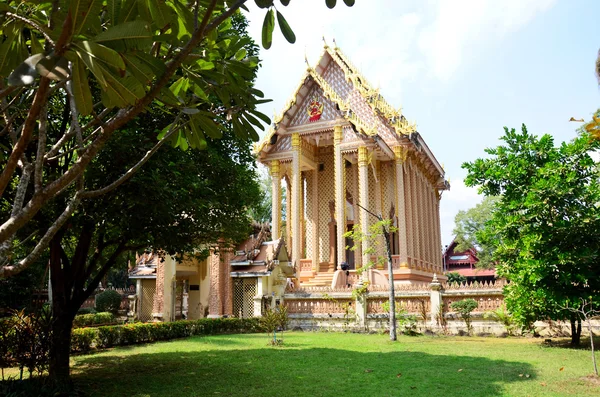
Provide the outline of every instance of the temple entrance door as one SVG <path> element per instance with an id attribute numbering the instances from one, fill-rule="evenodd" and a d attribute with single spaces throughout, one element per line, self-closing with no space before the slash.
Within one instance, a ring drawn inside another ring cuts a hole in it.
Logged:
<path id="1" fill-rule="evenodd" d="M 257 292 L 257 279 L 255 276 L 250 278 L 233 278 L 233 315 L 240 318 L 249 318 L 254 317 L 254 298 Z"/>
<path id="2" fill-rule="evenodd" d="M 346 237 L 345 239 L 346 251 L 346 262 L 349 267 L 349 269 L 354 270 L 355 268 L 355 252 L 352 248 L 354 247 L 354 241 L 351 237 Z M 352 224 L 347 224 L 347 230 L 348 232 L 352 231 L 352 229 L 354 225 Z"/>

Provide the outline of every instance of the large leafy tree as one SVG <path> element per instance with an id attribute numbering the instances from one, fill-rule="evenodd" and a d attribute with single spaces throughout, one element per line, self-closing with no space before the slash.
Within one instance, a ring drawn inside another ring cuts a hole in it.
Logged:
<path id="1" fill-rule="evenodd" d="M 269 123 L 269 119 L 255 109 L 263 94 L 254 88 L 252 77 L 259 61 L 243 50 L 249 39 L 240 37 L 232 26 L 230 17 L 241 9 L 246 1 L 202 0 L 197 1 L 169 0 L 62 0 L 25 2 L 14 0 L 0 4 L 0 111 L 3 121 L 0 139 L 2 170 L 0 174 L 0 194 L 10 210 L 0 221 L 0 277 L 17 273 L 35 261 L 82 202 L 109 192 L 131 177 L 165 141 L 183 149 L 205 147 L 207 137 L 218 138 L 231 127 L 240 139 L 258 139 L 254 127 L 263 127 L 259 120 Z M 170 111 L 173 119 L 164 128 L 154 149 L 143 155 L 131 169 L 105 185 L 92 190 L 84 183 L 85 170 L 103 148 L 119 131 L 152 105 Z M 59 201 L 63 204 L 61 210 L 55 210 L 49 228 L 37 230 L 35 248 L 22 257 L 11 254 L 16 233 L 28 224 L 45 206 Z M 259 7 L 266 10 L 262 40 L 265 47 L 270 47 L 276 18 L 286 40 L 293 42 L 296 38 L 272 0 L 254 0 Z M 332 8 L 336 2 L 327 0 L 326 4 Z M 344 0 L 350 6 L 354 1 Z"/>
<path id="2" fill-rule="evenodd" d="M 572 320 L 572 343 L 579 343 L 581 318 L 562 308 L 577 306 L 581 301 L 600 294 L 600 268 L 598 264 L 600 252 L 600 191 L 598 167 L 588 153 L 598 148 L 598 141 L 585 134 L 557 147 L 550 135 L 534 136 L 523 125 L 521 133 L 505 128 L 504 145 L 485 151 L 490 157 L 463 164 L 468 172 L 466 185 L 480 187 L 480 191 L 487 195 L 500 197 L 489 224 L 499 238 L 494 257 L 498 264 L 498 273 L 511 281 L 504 291 L 507 307 L 523 325 L 530 325 L 537 319 Z"/>
<path id="3" fill-rule="evenodd" d="M 455 217 L 455 227 L 453 231 L 457 245 L 454 251 L 465 251 L 471 248 L 476 248 L 479 261 L 476 265 L 481 268 L 491 268 L 495 266 L 492 257 L 497 244 L 497 237 L 492 230 L 486 228 L 486 224 L 491 220 L 492 216 L 498 197 L 492 196 L 487 196 L 476 206 L 465 211 L 463 210 L 459 211 Z"/>

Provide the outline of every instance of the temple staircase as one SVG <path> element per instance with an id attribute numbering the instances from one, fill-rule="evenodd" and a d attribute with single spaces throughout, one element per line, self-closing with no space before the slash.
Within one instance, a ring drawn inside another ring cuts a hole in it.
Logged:
<path id="1" fill-rule="evenodd" d="M 305 287 L 324 286 L 330 286 L 333 280 L 334 272 L 334 265 L 324 262 L 319 265 L 319 271 L 314 277 L 307 281 L 301 282 L 301 286 Z"/>

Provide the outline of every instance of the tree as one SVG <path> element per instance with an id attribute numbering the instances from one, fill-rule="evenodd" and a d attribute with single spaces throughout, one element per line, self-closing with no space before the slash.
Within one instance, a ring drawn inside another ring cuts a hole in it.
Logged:
<path id="1" fill-rule="evenodd" d="M 458 312 L 461 317 L 465 323 L 467 330 L 468 334 L 472 335 L 471 312 L 476 309 L 478 305 L 477 301 L 469 298 L 451 303 L 451 308 L 457 312 Z"/>
<path id="2" fill-rule="evenodd" d="M 467 278 L 459 273 L 457 272 L 450 272 L 446 274 L 448 284 L 462 284 L 466 282 Z"/>
<path id="3" fill-rule="evenodd" d="M 494 196 L 488 196 L 483 199 L 481 203 L 466 211 L 460 210 L 455 217 L 455 227 L 453 231 L 457 245 L 455 249 L 456 252 L 465 251 L 474 248 L 477 250 L 477 256 L 479 260 L 476 267 L 483 268 L 494 268 L 494 263 L 491 259 L 496 248 L 497 238 L 486 226 L 491 217 L 499 198 Z"/>
<path id="4" fill-rule="evenodd" d="M 265 172 L 265 168 L 259 171 L 260 200 L 255 206 L 251 208 L 250 213 L 251 218 L 257 222 L 261 223 L 270 222 L 272 214 L 272 188 L 271 190 L 272 179 L 269 173 Z M 280 236 L 273 236 L 273 239 L 276 239 Z"/>
<path id="5" fill-rule="evenodd" d="M 568 304 L 600 294 L 600 269 L 597 265 L 600 253 L 600 191 L 598 167 L 588 153 L 599 148 L 599 142 L 584 133 L 572 141 L 556 147 L 551 136 L 545 135 L 540 138 L 529 134 L 524 124 L 521 133 L 505 128 L 504 145 L 485 151 L 490 157 L 462 165 L 469 172 L 465 182 L 469 186 L 478 186 L 484 195 L 501 196 L 491 220 L 488 224 L 499 237 L 498 246 L 492 258 L 498 263 L 498 274 L 511 282 L 505 289 L 505 299 L 508 309 L 519 323 L 529 327 L 538 319 L 570 320 L 572 328 L 572 344 L 578 344 L 581 330 L 581 316 L 563 309 Z"/>
<path id="6" fill-rule="evenodd" d="M 250 222 L 247 209 L 256 204 L 259 198 L 254 159 L 250 151 L 249 140 L 243 140 L 228 134 L 217 140 L 208 139 L 209 143 L 204 151 L 183 151 L 168 146 L 162 147 L 134 177 L 118 189 L 92 200 L 86 200 L 52 239 L 50 250 L 50 263 L 53 298 L 53 327 L 50 357 L 50 376 L 62 383 L 69 377 L 69 351 L 72 321 L 80 306 L 92 293 L 116 261 L 129 250 L 154 249 L 170 254 L 194 252 L 201 256 L 207 252 L 199 250 L 223 237 L 235 242 L 246 237 Z M 150 114 L 135 119 L 133 125 L 108 144 L 100 155 L 87 169 L 84 183 L 92 188 L 100 186 L 118 174 L 132 162 L 131 148 L 137 146 L 135 151 L 143 152 L 155 144 L 148 129 L 156 128 L 146 119 Z"/>
<path id="7" fill-rule="evenodd" d="M 183 149 L 206 147 L 206 137 L 219 138 L 232 126 L 237 137 L 259 139 L 253 127 L 264 128 L 259 120 L 268 124 L 270 119 L 256 110 L 256 105 L 265 101 L 252 82 L 258 59 L 242 49 L 249 39 L 240 37 L 232 26 L 230 17 L 241 9 L 246 1 L 202 0 L 198 1 L 68 0 L 24 2 L 14 0 L 0 4 L 0 107 L 4 124 L 0 136 L 0 147 L 3 169 L 0 175 L 0 194 L 12 209 L 0 222 L 0 257 L 12 259 L 0 262 L 0 277 L 19 272 L 34 262 L 82 202 L 109 192 L 128 179 L 166 142 Z M 140 158 L 136 164 L 117 178 L 94 190 L 87 190 L 83 182 L 85 171 L 109 141 L 136 117 L 148 109 L 151 104 L 171 114 L 172 120 L 162 131 L 155 146 Z M 55 213 L 49 227 L 36 233 L 36 247 L 21 258 L 11 254 L 16 233 L 27 225 L 45 206 L 58 201 L 63 203 L 61 210 Z M 275 22 L 275 14 L 284 37 L 291 42 L 295 41 L 294 34 L 272 0 L 254 0 L 260 8 L 267 9 L 262 35 L 263 47 L 270 48 Z M 331 8 L 337 2 L 329 0 L 325 3 Z M 345 0 L 348 6 L 355 1 Z"/>
<path id="8" fill-rule="evenodd" d="M 383 219 L 382 215 L 377 215 L 358 204 L 359 207 L 370 215 L 379 220 L 370 225 L 366 236 L 360 229 L 360 225 L 355 225 L 352 230 L 344 234 L 344 237 L 350 237 L 356 242 L 351 249 L 355 251 L 362 242 L 367 242 L 368 247 L 363 253 L 363 255 L 371 255 L 377 253 L 377 247 L 381 245 L 381 239 L 382 235 L 385 244 L 386 258 L 377 258 L 382 262 L 386 261 L 389 279 L 388 311 L 389 315 L 389 335 L 391 341 L 397 341 L 397 334 L 395 292 L 393 277 L 391 242 L 390 234 L 398 230 L 392 226 L 392 221 L 389 219 Z M 367 264 L 363 264 L 357 273 L 361 274 L 376 264 L 371 261 Z M 367 291 L 368 283 L 360 285 L 355 291 L 362 295 Z"/>

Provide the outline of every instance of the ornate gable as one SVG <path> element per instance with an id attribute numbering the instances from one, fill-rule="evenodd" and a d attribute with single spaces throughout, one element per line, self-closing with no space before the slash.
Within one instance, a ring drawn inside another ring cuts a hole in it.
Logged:
<path id="1" fill-rule="evenodd" d="M 317 121 L 325 121 L 334 120 L 342 116 L 342 113 L 337 109 L 335 104 L 325 97 L 323 90 L 319 85 L 314 84 L 304 99 L 297 108 L 289 125 L 291 127 L 310 123 L 309 107 L 315 99 L 323 105 L 322 112 Z"/>

